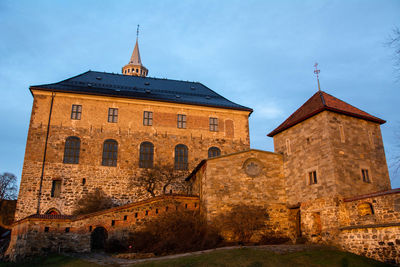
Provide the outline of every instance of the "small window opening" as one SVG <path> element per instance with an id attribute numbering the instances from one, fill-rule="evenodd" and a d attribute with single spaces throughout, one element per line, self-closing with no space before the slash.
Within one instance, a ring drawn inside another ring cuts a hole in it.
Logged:
<path id="1" fill-rule="evenodd" d="M 137 218 L 138 217 L 138 213 L 135 213 L 134 217 Z"/>
<path id="2" fill-rule="evenodd" d="M 126 221 L 128 216 L 126 215 L 125 215 L 123 220 Z"/>
<path id="3" fill-rule="evenodd" d="M 197 203 L 194 203 L 194 207 L 197 208 Z"/>
<path id="4" fill-rule="evenodd" d="M 44 230 L 44 232 L 49 232 L 49 227 L 45 227 Z"/>
<path id="5" fill-rule="evenodd" d="M 66 233 L 69 233 L 70 231 L 70 227 L 66 227 L 65 230 Z"/>
<path id="6" fill-rule="evenodd" d="M 86 183 L 86 179 L 84 177 L 82 180 L 82 185 L 83 187 Z"/>
<path id="7" fill-rule="evenodd" d="M 316 171 L 313 171 L 309 172 L 309 184 L 311 185 L 313 184 L 317 184 L 317 175 Z"/>
<path id="8" fill-rule="evenodd" d="M 148 210 L 146 210 L 145 214 L 147 217 L 149 213 Z"/>
<path id="9" fill-rule="evenodd" d="M 165 208 L 165 211 L 168 211 L 169 207 L 167 205 Z"/>
<path id="10" fill-rule="evenodd" d="M 156 209 L 155 213 L 158 214 L 158 209 Z"/>
<path id="11" fill-rule="evenodd" d="M 115 226 L 115 220 L 112 220 L 111 225 L 114 226 Z"/>
<path id="12" fill-rule="evenodd" d="M 286 139 L 286 143 L 287 155 L 291 155 L 291 149 L 290 140 L 288 139 Z"/>
<path id="13" fill-rule="evenodd" d="M 185 209 L 189 208 L 188 207 L 188 204 L 185 204 Z"/>
<path id="14" fill-rule="evenodd" d="M 89 232 L 93 231 L 92 230 L 92 226 L 89 226 Z"/>
<path id="15" fill-rule="evenodd" d="M 368 174 L 368 169 L 361 169 L 361 171 L 363 182 L 370 183 L 369 172 Z"/>

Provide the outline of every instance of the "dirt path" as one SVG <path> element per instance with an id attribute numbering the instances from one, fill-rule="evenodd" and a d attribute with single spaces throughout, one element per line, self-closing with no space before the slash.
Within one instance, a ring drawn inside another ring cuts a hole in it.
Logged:
<path id="1" fill-rule="evenodd" d="M 295 252 L 318 248 L 323 246 L 315 245 L 265 245 L 261 246 L 237 246 L 225 247 L 207 250 L 201 251 L 178 254 L 159 257 L 148 258 L 144 259 L 122 259 L 113 257 L 109 254 L 103 253 L 68 253 L 64 255 L 82 259 L 86 261 L 95 263 L 100 265 L 104 265 L 119 266 L 124 267 L 138 263 L 168 259 L 173 259 L 187 256 L 196 255 L 200 255 L 205 253 L 209 253 L 215 251 L 224 250 L 228 250 L 240 248 L 250 248 L 255 249 L 266 250 L 274 252 L 280 254 L 290 253 Z"/>

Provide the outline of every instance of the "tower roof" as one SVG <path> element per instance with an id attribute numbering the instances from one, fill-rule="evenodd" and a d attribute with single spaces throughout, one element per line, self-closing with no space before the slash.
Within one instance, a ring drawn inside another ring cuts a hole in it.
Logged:
<path id="1" fill-rule="evenodd" d="M 140 65 L 142 65 L 140 55 L 138 43 L 138 39 L 136 39 L 136 43 L 131 57 L 130 60 L 129 64 Z"/>
<path id="2" fill-rule="evenodd" d="M 252 112 L 252 109 L 235 103 L 218 94 L 201 83 L 166 79 L 151 78 L 140 76 L 133 76 L 93 71 L 89 71 L 56 83 L 31 86 L 30 90 L 36 89 L 47 91 L 62 92 L 91 95 L 96 95 L 138 99 L 196 105 L 247 111 Z"/>
<path id="3" fill-rule="evenodd" d="M 385 123 L 386 121 L 371 115 L 341 100 L 323 91 L 318 91 L 280 125 L 267 135 L 271 137 L 311 117 L 325 110 L 342 114 L 369 121 L 375 122 L 381 124 Z"/>

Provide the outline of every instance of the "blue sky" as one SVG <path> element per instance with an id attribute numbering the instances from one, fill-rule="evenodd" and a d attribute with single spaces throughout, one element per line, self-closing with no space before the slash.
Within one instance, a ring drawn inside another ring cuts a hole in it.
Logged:
<path id="1" fill-rule="evenodd" d="M 0 94 L 2 101 L 0 108 L 0 122 L 2 126 L 0 133 L 0 172 L 10 171 L 20 177 L 21 173 L 32 102 L 32 97 L 28 89 L 29 85 L 57 82 L 89 70 L 120 73 L 121 67 L 127 63 L 133 50 L 136 33 L 136 25 L 140 24 L 140 50 L 143 64 L 150 70 L 148 76 L 201 82 L 231 100 L 254 109 L 250 119 L 251 147 L 273 151 L 273 140 L 265 135 L 277 126 L 318 90 L 313 70 L 314 62 L 319 62 L 321 89 L 371 114 L 388 121 L 381 127 L 393 187 L 400 187 L 400 175 L 393 172 L 394 159 L 400 152 L 400 126 L 399 111 L 400 95 L 393 64 L 393 51 L 384 45 L 393 28 L 400 25 L 400 0 L 358 1 L 190 1 L 14 1 L 1 0 L 0 5 Z"/>

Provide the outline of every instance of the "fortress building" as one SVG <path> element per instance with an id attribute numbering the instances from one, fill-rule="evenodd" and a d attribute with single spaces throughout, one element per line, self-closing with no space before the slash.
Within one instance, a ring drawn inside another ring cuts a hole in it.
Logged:
<path id="1" fill-rule="evenodd" d="M 323 91 L 319 90 L 281 124 L 267 135 L 274 138 L 274 153 L 250 148 L 248 118 L 253 110 L 230 101 L 200 83 L 146 77 L 149 70 L 142 65 L 137 40 L 130 62 L 122 68 L 123 75 L 90 71 L 60 82 L 29 87 L 34 98 L 15 220 L 7 254 L 11 259 L 54 251 L 89 251 L 93 248 L 91 240 L 102 238 L 121 238 L 138 228 L 138 222 L 180 209 L 198 209 L 211 222 L 237 205 L 254 205 L 263 208 L 268 215 L 264 231 L 272 236 L 290 238 L 294 243 L 304 239 L 311 243 L 329 244 L 351 252 L 384 261 L 400 264 L 400 190 L 391 188 L 380 127 L 385 121 L 355 107 Z M 177 170 L 189 171 L 185 181 L 187 191 L 177 191 L 171 187 L 169 193 L 146 199 L 140 197 L 139 188 L 131 188 L 128 183 L 132 178 L 139 179 L 142 170 L 155 167 L 159 162 L 170 164 Z M 76 201 L 99 187 L 112 198 L 117 207 L 95 213 L 71 216 Z M 176 208 L 170 210 L 171 202 Z"/>

